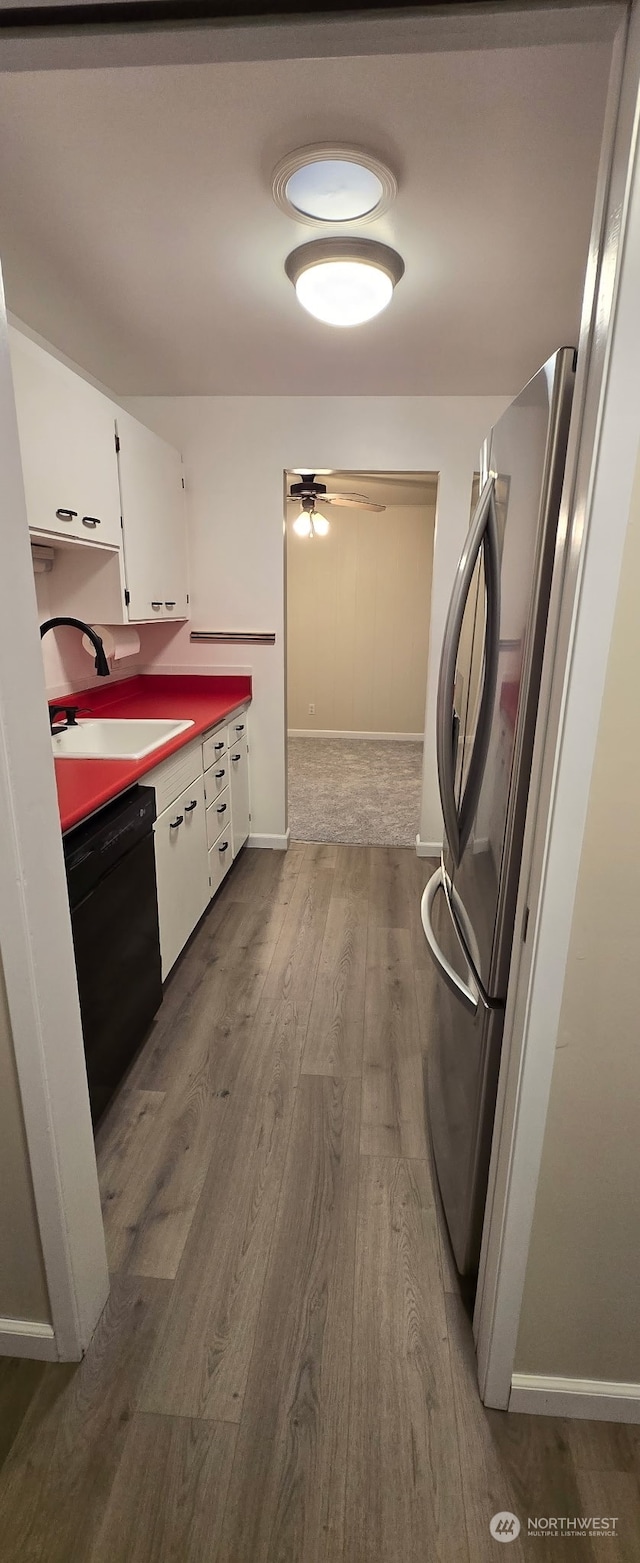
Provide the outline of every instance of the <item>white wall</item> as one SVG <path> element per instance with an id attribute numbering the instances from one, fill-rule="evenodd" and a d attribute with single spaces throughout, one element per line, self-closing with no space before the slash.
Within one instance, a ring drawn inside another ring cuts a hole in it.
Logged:
<path id="1" fill-rule="evenodd" d="M 626 542 L 584 835 L 546 1127 L 515 1362 L 515 1371 L 546 1376 L 640 1383 L 640 1341 L 638 1321 L 640 1290 L 640 1044 L 640 708 L 636 676 L 640 661 L 640 466 L 639 462 Z"/>
<path id="2" fill-rule="evenodd" d="M 284 472 L 295 467 L 400 471 L 434 471 L 440 474 L 433 568 L 432 608 L 426 712 L 425 768 L 420 835 L 427 842 L 441 839 L 441 820 L 436 779 L 434 719 L 438 665 L 445 616 L 456 564 L 468 524 L 471 483 L 482 438 L 506 405 L 508 397 L 413 398 L 405 397 L 315 398 L 255 397 L 131 398 L 125 402 L 133 413 L 182 450 L 186 470 L 190 527 L 193 626 L 199 628 L 265 630 L 276 631 L 276 646 L 236 649 L 233 665 L 251 665 L 254 679 L 254 704 L 251 723 L 254 834 L 282 836 L 285 830 L 285 701 L 283 523 Z M 170 637 L 158 625 L 154 639 L 157 666 L 227 667 L 231 662 L 229 648 L 190 646 L 188 625 Z"/>
<path id="3" fill-rule="evenodd" d="M 379 513 L 336 507 L 324 513 L 331 518 L 329 535 L 315 539 L 299 537 L 292 527 L 297 508 L 289 506 L 287 551 L 287 700 L 289 729 L 422 734 L 425 710 L 436 493 L 421 504 L 404 502 L 402 483 L 397 484 L 398 501 Z"/>
<path id="4" fill-rule="evenodd" d="M 3 970 L 0 962 L 0 1252 L 0 1317 L 48 1322 L 51 1318 L 18 1081 Z"/>

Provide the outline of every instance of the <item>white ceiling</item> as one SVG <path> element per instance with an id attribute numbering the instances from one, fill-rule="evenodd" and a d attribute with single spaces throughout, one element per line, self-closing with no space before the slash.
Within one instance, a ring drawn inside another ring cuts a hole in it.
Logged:
<path id="1" fill-rule="evenodd" d="M 0 98 L 0 248 L 10 309 L 118 394 L 483 394 L 515 392 L 556 346 L 576 339 L 598 158 L 610 49 L 605 42 L 420 55 L 19 73 L 3 77 Z M 407 271 L 387 312 L 370 324 L 343 333 L 324 326 L 302 312 L 282 269 L 287 252 L 314 235 L 276 209 L 270 194 L 270 173 L 281 155 L 300 145 L 327 139 L 360 143 L 389 161 L 399 177 L 399 195 L 391 212 L 362 231 L 401 250 Z"/>

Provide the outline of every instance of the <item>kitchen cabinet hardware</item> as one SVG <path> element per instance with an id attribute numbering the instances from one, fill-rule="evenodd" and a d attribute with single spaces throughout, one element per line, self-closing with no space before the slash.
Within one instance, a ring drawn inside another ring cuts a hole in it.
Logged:
<path id="1" fill-rule="evenodd" d="M 224 740 L 215 742 L 217 743 L 214 746 L 215 750 L 224 750 L 225 746 Z"/>
<path id="2" fill-rule="evenodd" d="M 232 763 L 236 764 L 237 763 L 241 760 L 241 756 L 240 754 L 236 754 L 231 757 L 232 761 Z"/>
<path id="3" fill-rule="evenodd" d="M 92 516 L 86 515 L 82 517 L 82 524 L 88 528 L 94 529 L 101 524 L 100 518 Z"/>
<path id="4" fill-rule="evenodd" d="M 190 813 L 197 808 L 198 799 L 194 799 L 185 805 L 185 813 Z"/>
<path id="5" fill-rule="evenodd" d="M 56 509 L 56 517 L 62 520 L 71 520 L 77 517 L 78 512 L 74 510 L 60 507 Z"/>
<path id="6" fill-rule="evenodd" d="M 226 803 L 223 804 L 218 806 L 217 807 L 217 811 L 220 815 L 221 814 L 225 812 L 227 807 Z"/>
<path id="7" fill-rule="evenodd" d="M 164 604 L 167 609 L 173 608 L 177 605 L 175 600 L 165 600 L 165 604 Z"/>
<path id="8" fill-rule="evenodd" d="M 218 847 L 218 852 L 223 853 L 228 850 L 229 844 L 227 840 Z"/>
<path id="9" fill-rule="evenodd" d="M 151 607 L 154 609 L 159 609 L 163 606 L 162 601 L 155 601 L 151 600 Z"/>
<path id="10" fill-rule="evenodd" d="M 235 732 L 239 734 L 243 733 L 245 729 L 244 724 L 240 724 L 235 726 Z"/>
<path id="11" fill-rule="evenodd" d="M 215 777 L 217 780 L 222 779 L 225 775 L 225 771 L 223 767 L 222 769 L 215 771 Z"/>
<path id="12" fill-rule="evenodd" d="M 177 816 L 175 821 L 170 822 L 170 830 L 176 830 L 183 821 L 184 817 L 183 813 Z"/>

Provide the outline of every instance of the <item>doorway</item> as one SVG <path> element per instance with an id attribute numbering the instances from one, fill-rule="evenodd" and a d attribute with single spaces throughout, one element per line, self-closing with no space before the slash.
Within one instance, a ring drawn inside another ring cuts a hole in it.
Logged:
<path id="1" fill-rule="evenodd" d="M 289 827 L 292 840 L 390 846 L 414 846 L 419 828 L 434 536 L 438 482 L 437 472 L 334 471 L 286 473 L 287 714 Z"/>

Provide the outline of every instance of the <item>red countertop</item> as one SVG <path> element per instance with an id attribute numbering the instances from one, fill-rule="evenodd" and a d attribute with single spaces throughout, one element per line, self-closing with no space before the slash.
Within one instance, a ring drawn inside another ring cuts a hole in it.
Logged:
<path id="1" fill-rule="evenodd" d="M 63 704 L 65 699 L 82 709 L 82 715 L 92 714 L 110 718 L 172 718 L 192 721 L 194 725 L 141 760 L 56 759 L 55 768 L 62 831 L 68 830 L 144 776 L 170 755 L 219 723 L 229 718 L 252 698 L 252 681 L 250 676 L 140 675 L 113 684 L 96 687 L 57 698 L 50 704 Z"/>

